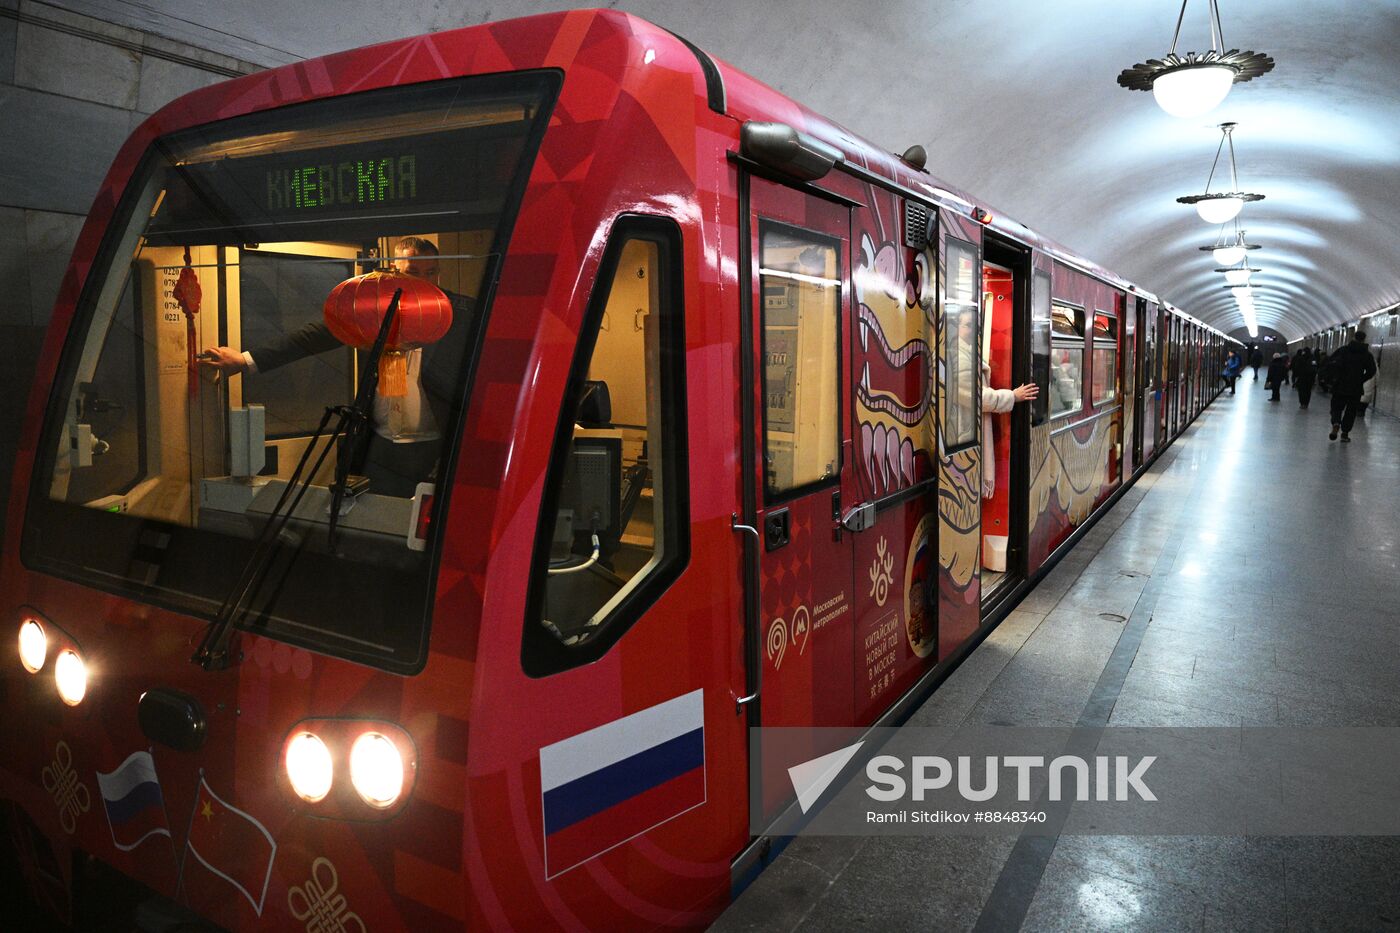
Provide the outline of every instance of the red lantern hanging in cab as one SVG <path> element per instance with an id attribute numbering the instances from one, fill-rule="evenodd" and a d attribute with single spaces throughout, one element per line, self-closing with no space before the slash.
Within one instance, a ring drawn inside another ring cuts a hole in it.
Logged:
<path id="1" fill-rule="evenodd" d="M 324 321 L 332 334 L 343 343 L 366 351 L 373 346 L 395 290 L 402 289 L 402 295 L 379 365 L 378 394 L 387 397 L 401 397 L 407 394 L 407 374 L 406 353 L 441 339 L 451 326 L 453 315 L 451 302 L 442 290 L 426 279 L 391 271 L 375 271 L 345 280 L 332 290 L 323 307 Z"/>

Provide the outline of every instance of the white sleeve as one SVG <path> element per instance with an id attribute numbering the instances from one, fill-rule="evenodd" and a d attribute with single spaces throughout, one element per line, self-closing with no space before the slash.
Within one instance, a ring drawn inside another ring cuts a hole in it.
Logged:
<path id="1" fill-rule="evenodd" d="M 983 410 L 987 412 L 998 413 L 1010 412 L 1014 407 L 1016 399 L 1013 391 L 1008 389 L 997 389 L 985 386 L 982 391 L 982 400 Z"/>
<path id="2" fill-rule="evenodd" d="M 242 356 L 245 363 L 245 372 L 251 374 L 256 374 L 258 371 L 257 366 L 250 352 L 248 351 L 242 351 Z"/>

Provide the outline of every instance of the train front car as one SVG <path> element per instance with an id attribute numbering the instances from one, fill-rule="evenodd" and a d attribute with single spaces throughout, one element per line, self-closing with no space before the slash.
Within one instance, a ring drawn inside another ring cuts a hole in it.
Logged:
<path id="1" fill-rule="evenodd" d="M 622 14 L 569 12 L 391 43 L 231 81 L 184 97 L 144 123 L 120 153 L 85 227 L 55 310 L 17 466 L 3 565 L 4 618 L 20 648 L 5 661 L 0 800 L 17 885 L 50 918 L 79 927 L 199 919 L 231 929 L 429 929 L 703 925 L 728 901 L 730 858 L 748 838 L 735 690 L 742 687 L 741 630 L 722 638 L 706 624 L 737 599 L 728 465 L 687 485 L 687 427 L 732 443 L 732 388 L 699 382 L 691 417 L 683 377 L 689 343 L 720 342 L 698 316 L 716 285 L 698 223 L 715 209 L 723 142 L 696 173 L 696 121 L 715 119 L 698 56 L 672 35 Z M 653 764 L 649 786 L 618 786 L 605 767 L 636 755 Z M 650 608 L 623 651 L 608 650 Z M 689 519 L 716 492 L 726 505 Z"/>

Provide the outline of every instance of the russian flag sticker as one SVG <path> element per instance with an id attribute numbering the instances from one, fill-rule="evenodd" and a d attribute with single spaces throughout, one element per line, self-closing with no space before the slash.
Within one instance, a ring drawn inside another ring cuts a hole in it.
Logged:
<path id="1" fill-rule="evenodd" d="M 540 749 L 544 826 L 546 878 L 554 877 L 706 802 L 704 743 L 703 691 L 699 689 Z"/>
<path id="2" fill-rule="evenodd" d="M 131 754 L 120 766 L 108 773 L 97 772 L 97 778 L 115 848 L 124 851 L 135 849 L 139 844 L 154 835 L 170 836 L 162 793 L 152 755 L 143 750 Z"/>

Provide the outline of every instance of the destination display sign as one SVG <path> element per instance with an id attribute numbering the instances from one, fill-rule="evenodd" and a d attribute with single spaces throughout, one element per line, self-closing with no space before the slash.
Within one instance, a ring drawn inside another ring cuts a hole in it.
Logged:
<path id="1" fill-rule="evenodd" d="M 266 170 L 266 210 L 271 213 L 292 209 L 311 209 L 415 202 L 418 196 L 416 151 L 411 153 L 308 165 L 303 161 L 289 167 L 271 167 Z"/>
<path id="2" fill-rule="evenodd" d="M 147 232 L 153 242 L 255 242 L 302 237 L 308 221 L 370 221 L 387 217 L 422 218 L 412 229 L 433 229 L 431 218 L 497 209 L 505 194 L 521 153 L 523 133 L 494 132 L 489 135 L 453 131 L 240 158 L 210 159 L 168 168 L 165 196 Z"/>

